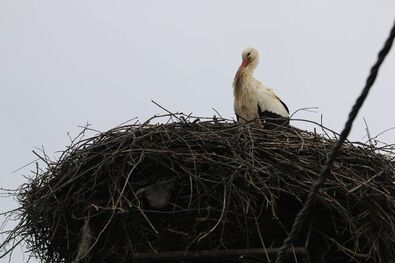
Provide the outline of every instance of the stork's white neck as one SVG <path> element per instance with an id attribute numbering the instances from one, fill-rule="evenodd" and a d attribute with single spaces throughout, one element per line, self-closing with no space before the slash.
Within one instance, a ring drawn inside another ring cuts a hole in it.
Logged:
<path id="1" fill-rule="evenodd" d="M 236 75 L 236 76 L 233 83 L 234 91 L 234 97 L 237 98 L 241 97 L 243 93 L 249 93 L 249 89 L 253 86 L 252 83 L 254 82 L 253 71 L 248 70 L 247 66 L 246 68 L 241 68 Z"/>

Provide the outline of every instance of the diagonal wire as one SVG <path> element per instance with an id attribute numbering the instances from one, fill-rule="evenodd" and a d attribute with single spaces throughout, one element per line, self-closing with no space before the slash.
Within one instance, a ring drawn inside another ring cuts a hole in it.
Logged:
<path id="1" fill-rule="evenodd" d="M 330 151 L 329 155 L 316 183 L 312 187 L 302 209 L 298 213 L 295 219 L 288 237 L 283 242 L 283 244 L 278 253 L 275 263 L 283 263 L 288 255 L 290 247 L 297 237 L 299 233 L 304 221 L 308 216 L 311 208 L 316 199 L 320 189 L 325 182 L 330 172 L 335 159 L 343 143 L 349 134 L 354 120 L 366 98 L 370 89 L 374 83 L 380 67 L 391 48 L 395 37 L 395 22 L 389 36 L 380 52 L 378 54 L 378 59 L 371 69 L 364 88 L 352 108 L 348 116 L 348 119 L 340 136 L 337 142 Z"/>

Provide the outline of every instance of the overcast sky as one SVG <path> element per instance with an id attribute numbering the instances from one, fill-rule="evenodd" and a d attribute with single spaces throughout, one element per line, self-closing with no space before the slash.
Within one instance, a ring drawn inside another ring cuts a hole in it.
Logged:
<path id="1" fill-rule="evenodd" d="M 318 107 L 317 113 L 301 112 L 295 117 L 318 121 L 323 116 L 323 124 L 337 131 L 341 131 L 351 106 L 364 85 L 368 72 L 385 40 L 395 19 L 395 0 L 306 1 L 230 1 L 126 1 L 78 0 L 58 1 L 0 0 L 0 116 L 3 127 L 0 131 L 1 145 L 0 188 L 15 188 L 25 181 L 24 176 L 35 166 L 31 166 L 14 173 L 10 172 L 36 159 L 31 150 L 43 147 L 51 157 L 56 157 L 56 151 L 64 150 L 69 141 L 67 133 L 75 136 L 86 122 L 91 123 L 93 128 L 104 131 L 134 117 L 144 120 L 163 111 L 149 101 L 153 99 L 168 109 L 203 116 L 213 116 L 213 107 L 225 117 L 233 118 L 232 79 L 241 61 L 241 52 L 246 47 L 255 47 L 260 51 L 261 59 L 255 74 L 256 78 L 276 91 L 292 112 L 302 107 Z M 375 85 L 355 123 L 350 139 L 366 141 L 363 117 L 367 120 L 372 137 L 395 125 L 395 50 L 391 51 L 384 64 Z M 4 211 L 18 206 L 11 199 L 0 198 L 0 210 Z M 378 138 L 385 142 L 395 144 L 395 131 L 391 130 Z M 10 262 L 21 262 L 22 252 L 17 251 Z M 299 123 L 290 124 L 301 127 Z"/>

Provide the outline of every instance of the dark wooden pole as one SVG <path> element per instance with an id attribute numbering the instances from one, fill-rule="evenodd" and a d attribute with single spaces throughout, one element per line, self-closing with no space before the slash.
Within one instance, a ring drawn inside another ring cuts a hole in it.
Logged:
<path id="1" fill-rule="evenodd" d="M 251 256 L 262 256 L 279 253 L 279 248 L 255 248 L 251 249 L 240 249 L 218 250 L 209 250 L 187 251 L 174 251 L 154 253 L 135 253 L 132 255 L 132 259 L 141 260 L 174 260 L 197 259 L 213 259 L 221 257 L 228 257 Z M 294 253 L 298 255 L 306 255 L 307 251 L 304 247 L 296 247 L 289 250 L 290 253 Z"/>

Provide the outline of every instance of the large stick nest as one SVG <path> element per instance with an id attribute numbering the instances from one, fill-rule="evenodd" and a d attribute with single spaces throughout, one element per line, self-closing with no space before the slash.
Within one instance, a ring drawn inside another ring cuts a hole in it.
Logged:
<path id="1" fill-rule="evenodd" d="M 336 139 L 291 127 L 276 127 L 272 129 L 259 129 L 215 118 L 193 121 L 180 115 L 178 121 L 155 125 L 147 124 L 124 125 L 90 138 L 76 141 L 55 161 L 50 163 L 21 188 L 19 195 L 21 222 L 16 231 L 21 235 L 31 251 L 45 262 L 136 262 L 139 255 L 154 255 L 159 252 L 208 250 L 215 251 L 262 248 L 266 251 L 280 246 L 320 171 L 329 151 Z M 394 164 L 388 154 L 379 153 L 377 148 L 355 143 L 345 142 L 326 183 L 294 246 L 306 249 L 311 262 L 387 262 L 395 257 L 395 211 Z M 269 260 L 271 255 L 263 253 L 252 259 Z M 231 259 L 222 253 L 221 259 L 228 263 Z M 301 259 L 295 255 L 290 262 Z M 243 257 L 235 257 L 235 261 L 241 261 Z"/>

